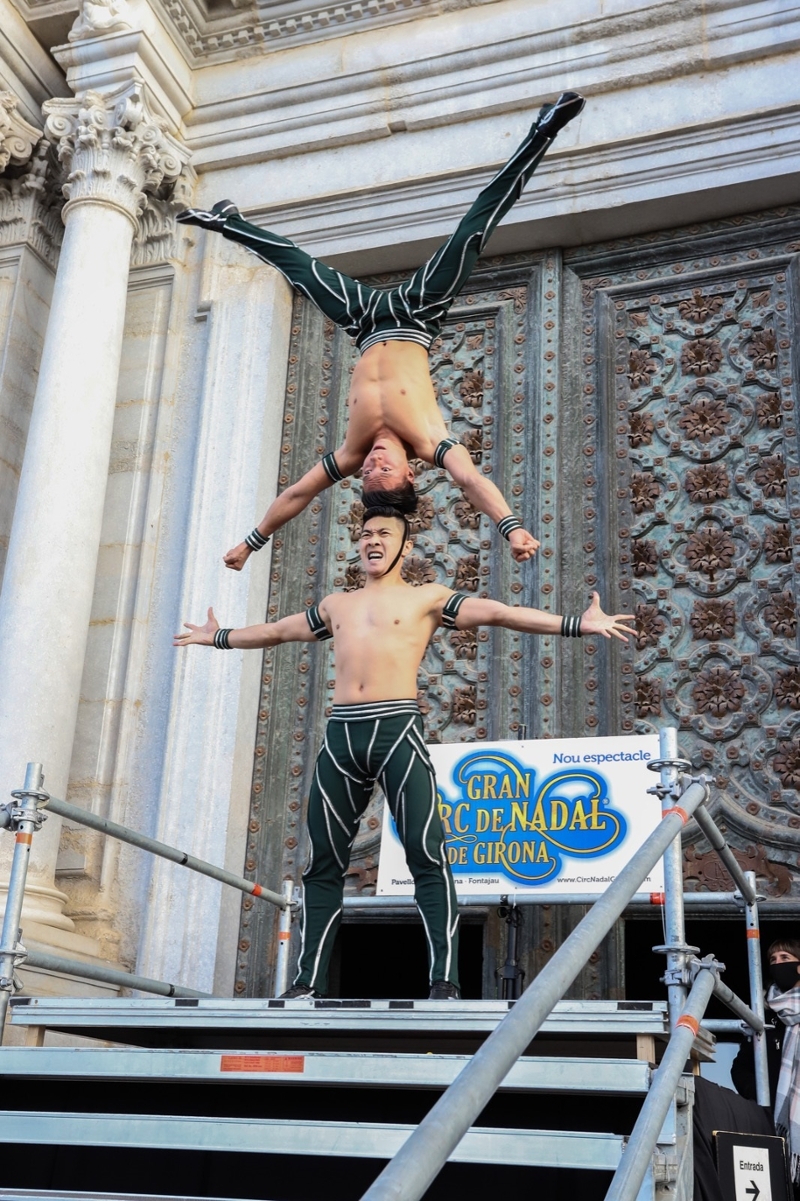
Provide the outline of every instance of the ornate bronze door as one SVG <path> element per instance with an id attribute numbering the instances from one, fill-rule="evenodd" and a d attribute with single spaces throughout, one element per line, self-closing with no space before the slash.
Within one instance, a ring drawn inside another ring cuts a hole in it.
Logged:
<path id="1" fill-rule="evenodd" d="M 525 638 L 507 631 L 439 634 L 424 660 L 419 689 L 430 741 L 644 732 L 674 721 L 695 764 L 715 773 L 724 792 L 720 814 L 744 862 L 760 871 L 771 894 L 793 894 L 800 835 L 800 656 L 796 645 L 797 575 L 791 549 L 800 541 L 796 374 L 790 358 L 800 213 L 784 211 L 574 251 L 489 259 L 475 274 L 432 352 L 433 377 L 449 425 L 543 543 L 534 565 L 516 566 L 495 533 L 436 469 L 416 463 L 421 502 L 407 578 L 413 583 L 436 579 L 467 591 L 555 611 L 581 612 L 595 586 L 610 608 L 637 608 L 637 637 L 631 645 Z M 246 870 L 270 882 L 300 874 L 307 852 L 302 813 L 332 687 L 332 651 L 324 645 L 285 646 L 265 653 Z M 283 487 L 341 439 L 353 354 L 348 339 L 300 299 L 295 307 L 279 486 Z M 269 618 L 300 610 L 331 590 L 360 586 L 355 541 L 359 515 L 358 485 L 334 487 L 274 539 Z M 275 933 L 273 913 L 243 902 L 237 994 L 264 995 L 270 990 Z M 575 910 L 527 909 L 520 942 L 528 981 L 578 917 Z M 573 995 L 623 995 L 620 931 L 601 947 L 573 989 Z M 382 797 L 375 794 L 353 852 L 348 889 L 372 891 L 376 873 Z M 687 877 L 700 887 L 729 886 L 707 868 L 706 847 L 692 831 L 686 847 Z M 494 914 L 486 926 L 484 992 L 491 997 L 504 935 Z"/>

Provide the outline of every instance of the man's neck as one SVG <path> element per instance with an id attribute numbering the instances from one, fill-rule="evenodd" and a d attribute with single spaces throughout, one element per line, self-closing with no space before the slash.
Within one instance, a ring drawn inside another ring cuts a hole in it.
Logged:
<path id="1" fill-rule="evenodd" d="M 371 576 L 367 576 L 364 586 L 364 590 L 370 590 L 398 586 L 410 587 L 401 577 L 402 564 L 398 564 L 391 571 L 384 575 L 376 577 Z"/>

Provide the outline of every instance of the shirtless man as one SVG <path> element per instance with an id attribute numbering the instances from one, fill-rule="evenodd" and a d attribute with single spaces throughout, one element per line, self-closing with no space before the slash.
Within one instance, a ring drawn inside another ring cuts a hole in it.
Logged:
<path id="1" fill-rule="evenodd" d="M 597 592 L 583 616 L 564 618 L 531 608 L 515 607 L 457 592 L 437 583 L 412 588 L 400 576 L 404 558 L 412 548 L 405 516 L 387 508 L 366 514 L 358 547 L 366 579 L 363 590 L 331 594 L 303 613 L 239 630 L 221 629 L 211 609 L 203 627 L 185 623 L 189 632 L 175 636 L 175 646 L 197 644 L 226 649 L 259 649 L 285 642 L 335 639 L 336 677 L 332 713 L 316 765 L 307 811 L 311 850 L 310 863 L 303 876 L 304 894 L 303 940 L 296 979 L 286 997 L 325 995 L 332 944 L 341 918 L 344 878 L 361 817 L 378 781 L 390 806 L 415 884 L 415 897 L 427 935 L 432 999 L 455 999 L 459 996 L 457 962 L 458 909 L 436 801 L 435 777 L 425 745 L 421 714 L 417 702 L 417 673 L 425 651 L 438 625 L 461 630 L 489 624 L 532 634 L 596 635 L 623 640 L 633 615 L 607 616 L 601 609 Z"/>
<path id="2" fill-rule="evenodd" d="M 478 197 L 449 240 L 408 280 L 390 291 L 368 287 L 310 257 L 289 240 L 245 222 L 232 202 L 220 201 L 210 212 L 189 209 L 177 215 L 177 221 L 221 232 L 224 237 L 239 242 L 279 270 L 289 282 L 351 336 L 362 355 L 352 377 L 349 398 L 349 421 L 344 443 L 278 496 L 258 526 L 223 558 L 229 568 L 240 571 L 252 551 L 263 548 L 270 535 L 303 510 L 322 490 L 361 469 L 365 501 L 412 511 L 416 505 L 410 456 L 446 469 L 473 507 L 489 516 L 509 542 L 515 561 L 531 559 L 539 544 L 514 515 L 499 489 L 476 469 L 467 450 L 449 435 L 437 405 L 428 363 L 428 351 L 494 228 L 517 200 L 553 138 L 584 106 L 583 97 L 567 91 L 555 103 L 544 106 L 520 147 Z"/>

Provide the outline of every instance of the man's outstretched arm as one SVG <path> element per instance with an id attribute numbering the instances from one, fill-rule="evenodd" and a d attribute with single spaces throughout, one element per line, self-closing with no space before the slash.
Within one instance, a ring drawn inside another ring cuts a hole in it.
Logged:
<path id="1" fill-rule="evenodd" d="M 463 600 L 458 610 L 455 623 L 458 630 L 487 625 L 496 626 L 530 634 L 561 634 L 564 617 L 532 608 L 508 606 L 498 601 L 470 597 Z M 631 614 L 608 615 L 603 612 L 597 592 L 592 592 L 590 605 L 580 617 L 566 620 L 577 623 L 577 629 L 570 627 L 569 632 L 583 636 L 596 635 L 628 641 L 626 635 L 632 633 L 631 627 L 623 623 L 633 622 L 636 618 Z"/>
<path id="2" fill-rule="evenodd" d="M 471 505 L 479 511 L 485 513 L 496 525 L 504 518 L 512 515 L 511 510 L 503 495 L 493 482 L 477 470 L 466 447 L 459 444 L 448 450 L 441 460 L 454 482 L 461 488 Z M 529 532 L 520 526 L 507 535 L 514 559 L 520 563 L 533 557 L 540 544 Z"/>
<path id="3" fill-rule="evenodd" d="M 222 649 L 257 649 L 274 646 L 280 643 L 302 641 L 313 641 L 315 636 L 312 632 L 306 614 L 298 613 L 284 618 L 276 622 L 260 624 L 239 629 L 224 629 L 224 644 Z M 208 608 L 208 621 L 202 626 L 184 623 L 188 632 L 174 635 L 173 645 L 177 647 L 193 645 L 216 646 L 215 637 L 221 629 L 212 608 Z"/>
<path id="4" fill-rule="evenodd" d="M 255 528 L 263 539 L 267 540 L 271 535 L 304 510 L 313 499 L 334 482 L 320 461 L 316 464 L 297 481 L 289 486 L 275 498 L 264 517 Z M 224 555 L 223 560 L 226 566 L 233 570 L 240 571 L 252 552 L 252 548 L 245 540 Z M 353 455 L 342 446 L 335 453 L 335 462 L 342 479 L 357 470 L 361 465 L 360 461 L 353 464 Z"/>

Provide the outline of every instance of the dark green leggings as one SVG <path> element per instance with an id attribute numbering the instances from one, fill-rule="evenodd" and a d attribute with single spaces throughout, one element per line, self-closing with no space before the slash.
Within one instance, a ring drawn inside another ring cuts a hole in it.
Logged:
<path id="1" fill-rule="evenodd" d="M 415 897 L 426 932 L 431 981 L 446 980 L 458 985 L 458 912 L 454 884 L 447 859 L 438 807 L 435 777 L 423 738 L 422 718 L 415 700 L 335 706 L 315 768 L 308 809 L 311 858 L 303 877 L 304 891 L 303 942 L 295 981 L 325 995 L 331 951 L 341 918 L 344 879 L 359 823 L 377 782 L 384 792 L 406 853 L 407 863 L 415 883 Z"/>
<path id="2" fill-rule="evenodd" d="M 250 224 L 237 215 L 227 218 L 222 235 L 243 245 L 279 270 L 296 290 L 302 293 L 349 335 L 361 351 L 384 339 L 415 341 L 428 349 L 440 330 L 446 314 L 468 278 L 491 233 L 519 197 L 552 140 L 535 124 L 506 164 L 482 190 L 449 239 L 408 280 L 391 290 L 371 288 L 315 259 L 285 237 Z"/>

